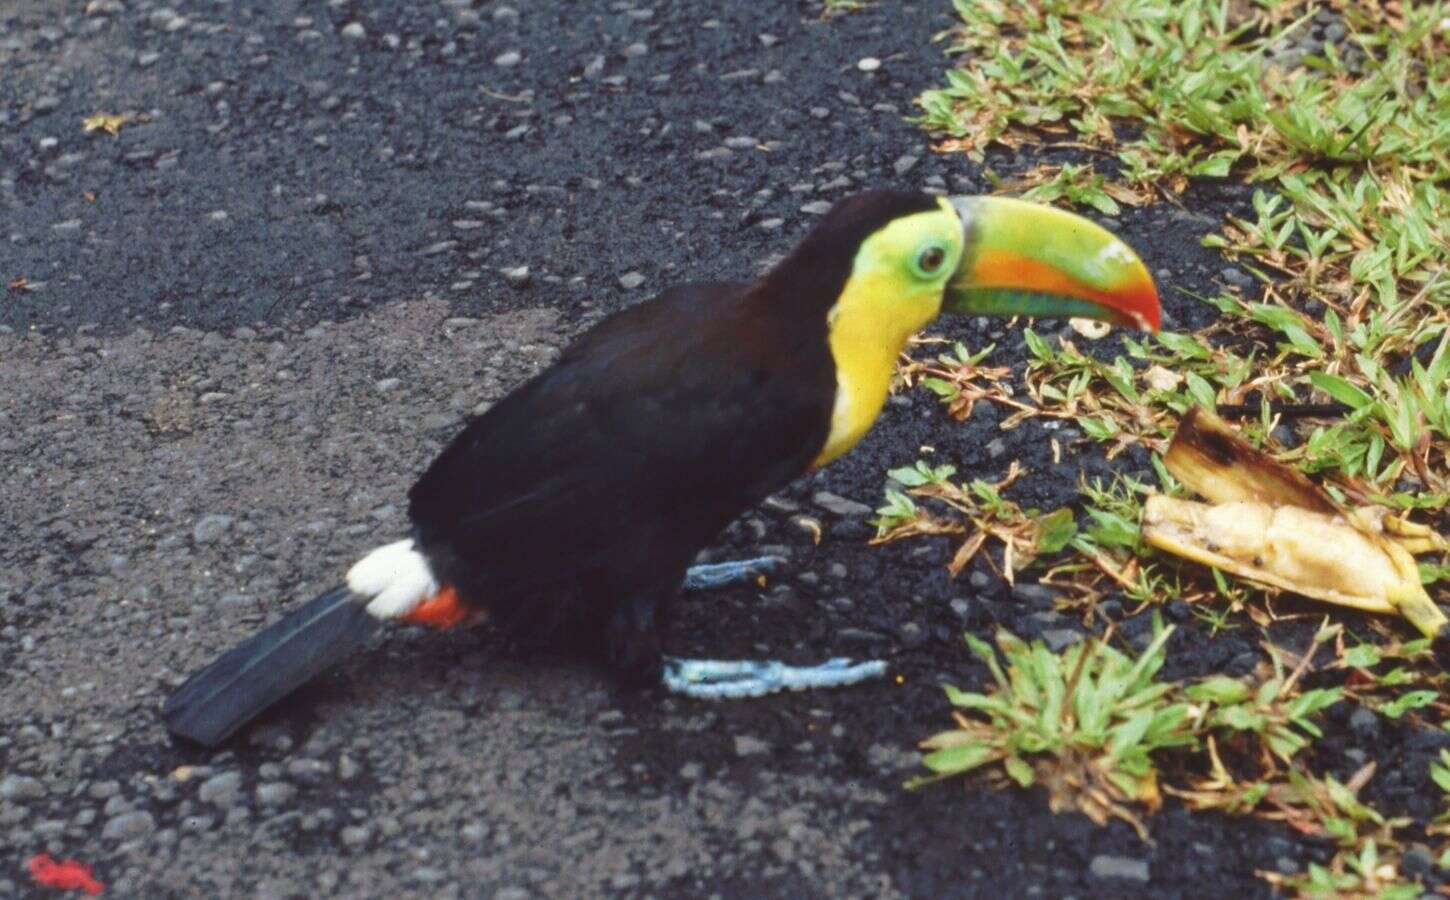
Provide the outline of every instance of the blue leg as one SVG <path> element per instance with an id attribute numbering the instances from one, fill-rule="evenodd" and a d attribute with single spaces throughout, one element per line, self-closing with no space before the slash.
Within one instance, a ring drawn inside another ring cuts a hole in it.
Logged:
<path id="1" fill-rule="evenodd" d="M 672 692 L 700 699 L 730 699 L 762 696 L 784 690 L 803 690 L 846 686 L 883 676 L 886 670 L 886 662 L 877 660 L 855 663 L 847 658 L 834 658 L 820 665 L 803 667 L 790 666 L 778 661 L 759 661 L 693 660 L 667 657 L 664 662 L 662 681 L 665 687 Z"/>
<path id="2" fill-rule="evenodd" d="M 753 582 L 759 578 L 776 572 L 784 563 L 779 557 L 761 557 L 752 559 L 694 566 L 687 571 L 682 588 L 687 591 L 703 590 Z"/>

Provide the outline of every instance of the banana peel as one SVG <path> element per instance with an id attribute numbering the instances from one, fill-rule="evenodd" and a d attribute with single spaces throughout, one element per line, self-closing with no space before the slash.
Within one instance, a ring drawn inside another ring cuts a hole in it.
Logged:
<path id="1" fill-rule="evenodd" d="M 1426 526 L 1392 516 L 1378 507 L 1347 510 L 1304 475 L 1252 447 L 1215 415 L 1197 407 L 1186 414 L 1163 459 L 1169 472 L 1207 503 L 1154 494 L 1146 498 L 1141 532 L 1150 545 L 1178 556 L 1218 568 L 1241 579 L 1366 612 L 1402 615 L 1440 647 L 1450 648 L 1450 621 L 1424 590 L 1413 554 L 1448 549 L 1446 540 Z"/>

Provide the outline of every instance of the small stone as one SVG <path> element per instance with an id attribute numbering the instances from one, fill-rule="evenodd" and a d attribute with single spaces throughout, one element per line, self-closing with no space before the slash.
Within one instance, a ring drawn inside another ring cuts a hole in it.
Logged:
<path id="1" fill-rule="evenodd" d="M 921 625 L 915 622 L 906 622 L 899 627 L 898 633 L 903 644 L 908 647 L 917 647 L 924 643 L 927 637 L 925 630 Z"/>
<path id="2" fill-rule="evenodd" d="M 400 378 L 393 377 L 379 380 L 375 384 L 375 388 L 380 392 L 389 392 L 399 387 L 403 383 Z"/>
<path id="3" fill-rule="evenodd" d="M 1041 632 L 1041 638 L 1051 652 L 1059 653 L 1073 644 L 1082 640 L 1083 636 L 1079 632 L 1069 629 L 1049 629 Z"/>
<path id="4" fill-rule="evenodd" d="M 242 774 L 234 771 L 215 775 L 203 782 L 198 791 L 198 796 L 201 802 L 216 805 L 222 808 L 227 808 L 234 805 L 240 793 L 242 782 Z"/>
<path id="5" fill-rule="evenodd" d="M 872 768 L 889 773 L 906 771 L 914 769 L 920 765 L 921 754 L 895 746 L 877 743 L 870 746 L 867 751 L 867 759 Z"/>
<path id="6" fill-rule="evenodd" d="M 919 157 L 911 154 L 905 154 L 898 158 L 893 164 L 893 170 L 898 177 L 904 176 L 913 170 L 919 162 Z"/>
<path id="7" fill-rule="evenodd" d="M 1362 740 L 1371 740 L 1377 737 L 1380 729 L 1378 716 L 1374 711 L 1362 706 L 1356 708 L 1350 715 L 1348 722 L 1351 731 Z"/>
<path id="8" fill-rule="evenodd" d="M 859 60 L 857 64 L 858 70 L 869 73 L 874 72 L 880 69 L 882 64 L 880 59 L 873 57 L 866 57 Z"/>
<path id="9" fill-rule="evenodd" d="M 45 796 L 46 792 L 43 783 L 38 779 L 26 776 L 10 775 L 0 781 L 0 799 L 19 801 L 39 799 Z"/>
<path id="10" fill-rule="evenodd" d="M 1149 867 L 1146 861 L 1104 854 L 1093 857 L 1089 868 L 1093 877 L 1100 879 L 1119 879 L 1145 883 L 1150 879 Z"/>
<path id="11" fill-rule="evenodd" d="M 770 752 L 771 746 L 768 742 L 751 736 L 743 735 L 737 735 L 734 739 L 734 747 L 736 755 L 740 757 L 745 757 L 765 754 Z"/>
<path id="12" fill-rule="evenodd" d="M 1006 453 L 1006 448 L 1005 441 L 1001 438 L 995 438 L 986 445 L 986 450 L 989 458 L 994 460 L 999 458 Z"/>
<path id="13" fill-rule="evenodd" d="M 516 287 L 526 285 L 530 280 L 531 274 L 528 266 L 520 266 L 501 269 L 500 272 L 505 280 Z"/>
<path id="14" fill-rule="evenodd" d="M 618 282 L 625 290 L 633 290 L 638 288 L 643 285 L 646 279 L 644 275 L 636 271 L 630 271 L 619 277 Z"/>
<path id="15" fill-rule="evenodd" d="M 286 805 L 297 795 L 297 788 L 284 782 L 272 782 L 258 786 L 255 793 L 257 802 L 264 807 L 276 807 Z"/>
<path id="16" fill-rule="evenodd" d="M 427 257 L 443 254 L 453 249 L 457 246 L 458 242 L 453 240 L 444 240 L 429 245 L 425 247 L 420 251 L 420 255 Z"/>
<path id="17" fill-rule="evenodd" d="M 1051 609 L 1059 595 L 1053 588 L 1038 584 L 1023 583 L 1015 585 L 1011 590 L 1011 595 L 1014 599 L 1030 606 Z"/>
<path id="18" fill-rule="evenodd" d="M 1436 861 L 1433 855 L 1423 846 L 1413 846 L 1404 853 L 1401 860 L 1401 867 L 1405 875 L 1414 878 L 1423 878 L 1431 873 L 1436 867 Z"/>
<path id="19" fill-rule="evenodd" d="M 627 58 L 638 58 L 647 55 L 648 51 L 647 45 L 641 42 L 636 42 L 625 47 L 622 54 Z"/>
<path id="20" fill-rule="evenodd" d="M 774 231 L 780 229 L 784 223 L 784 219 L 774 217 L 765 219 L 759 222 L 757 227 L 763 230 L 770 231 Z"/>
<path id="21" fill-rule="evenodd" d="M 724 141 L 724 146 L 736 150 L 748 150 L 756 148 L 760 143 L 756 138 L 748 136 L 736 136 L 728 138 Z"/>
<path id="22" fill-rule="evenodd" d="M 811 215 L 823 215 L 829 212 L 833 206 L 832 202 L 821 200 L 806 204 L 801 207 L 801 212 Z"/>
<path id="23" fill-rule="evenodd" d="M 102 833 L 102 838 L 106 840 L 119 841 L 130 840 L 146 836 L 153 832 L 156 826 L 154 818 L 149 812 L 138 811 L 125 813 L 110 819 L 104 827 Z"/>
<path id="24" fill-rule="evenodd" d="M 1236 267 L 1228 266 L 1222 269 L 1221 274 L 1225 282 L 1233 286 L 1246 289 L 1253 285 L 1253 280 L 1246 274 Z"/>
<path id="25" fill-rule="evenodd" d="M 311 784 L 319 783 L 325 780 L 332 770 L 332 765 L 322 760 L 303 757 L 289 760 L 286 766 L 286 772 L 292 779 Z"/>
<path id="26" fill-rule="evenodd" d="M 835 632 L 835 638 L 843 644 L 874 645 L 885 641 L 885 636 L 875 631 L 852 627 L 846 627 Z"/>
<path id="27" fill-rule="evenodd" d="M 150 12 L 149 23 L 153 28 L 160 30 L 175 30 L 173 24 L 179 17 L 175 11 L 169 8 L 163 7 Z"/>
<path id="28" fill-rule="evenodd" d="M 213 817 L 205 815 L 189 815 L 182 819 L 181 824 L 181 830 L 185 833 L 202 833 L 208 831 L 214 826 L 215 822 Z"/>
<path id="29" fill-rule="evenodd" d="M 360 23 L 354 21 L 343 26 L 340 30 L 340 35 L 345 38 L 351 40 L 359 40 L 364 39 L 367 35 L 366 28 Z"/>
<path id="30" fill-rule="evenodd" d="M 121 793 L 121 786 L 118 781 L 110 780 L 92 784 L 87 791 L 90 797 L 100 800 L 107 800 Z"/>
<path id="31" fill-rule="evenodd" d="M 220 514 L 211 514 L 201 518 L 194 527 L 192 535 L 193 542 L 198 545 L 208 545 L 216 542 L 232 527 L 233 521 L 232 517 Z"/>
<path id="32" fill-rule="evenodd" d="M 505 68 L 517 66 L 522 60 L 522 55 L 517 51 L 510 50 L 502 53 L 495 57 L 493 61 L 496 66 Z"/>
<path id="33" fill-rule="evenodd" d="M 863 517 L 872 514 L 872 508 L 859 502 L 845 498 L 833 493 L 825 491 L 818 491 L 812 497 L 814 503 L 829 512 L 844 517 Z"/>
<path id="34" fill-rule="evenodd" d="M 347 826 L 341 830 L 339 837 L 344 846 L 351 847 L 359 847 L 368 843 L 372 835 L 368 828 L 361 826 Z"/>

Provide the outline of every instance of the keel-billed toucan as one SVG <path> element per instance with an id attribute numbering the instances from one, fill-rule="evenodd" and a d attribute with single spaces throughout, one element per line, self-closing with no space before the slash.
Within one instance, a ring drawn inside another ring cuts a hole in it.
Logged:
<path id="1" fill-rule="evenodd" d="M 744 580 L 768 565 L 769 560 L 690 567 L 697 555 L 731 520 L 804 473 L 833 461 L 859 441 L 884 407 L 897 358 L 911 335 L 943 313 L 1091 317 L 1154 330 L 1160 321 L 1156 290 L 1142 262 L 1122 241 L 1082 218 L 1047 207 L 1002 198 L 940 198 L 918 193 L 869 192 L 840 201 L 786 258 L 754 281 L 689 284 L 611 316 L 578 339 L 555 364 L 467 424 L 409 491 L 412 534 L 368 553 L 348 570 L 345 581 L 243 642 L 191 677 L 164 705 L 170 731 L 203 744 L 217 744 L 276 701 L 365 644 L 381 622 L 392 620 L 445 627 L 484 619 L 519 633 L 584 635 L 628 682 L 655 681 L 694 696 L 740 696 L 778 689 L 845 684 L 879 673 L 882 664 L 834 660 L 819 667 L 665 658 L 657 622 L 679 590 Z"/>

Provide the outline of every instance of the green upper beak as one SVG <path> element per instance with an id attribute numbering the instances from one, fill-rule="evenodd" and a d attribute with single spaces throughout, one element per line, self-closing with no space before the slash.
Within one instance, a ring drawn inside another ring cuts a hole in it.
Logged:
<path id="1" fill-rule="evenodd" d="M 965 240 L 962 260 L 948 285 L 942 312 L 982 315 L 1101 319 L 1127 327 L 1158 331 L 1161 315 L 1157 291 L 1143 261 L 1121 239 L 1085 218 L 1051 207 L 1007 197 L 951 197 L 951 203 L 962 221 Z"/>

